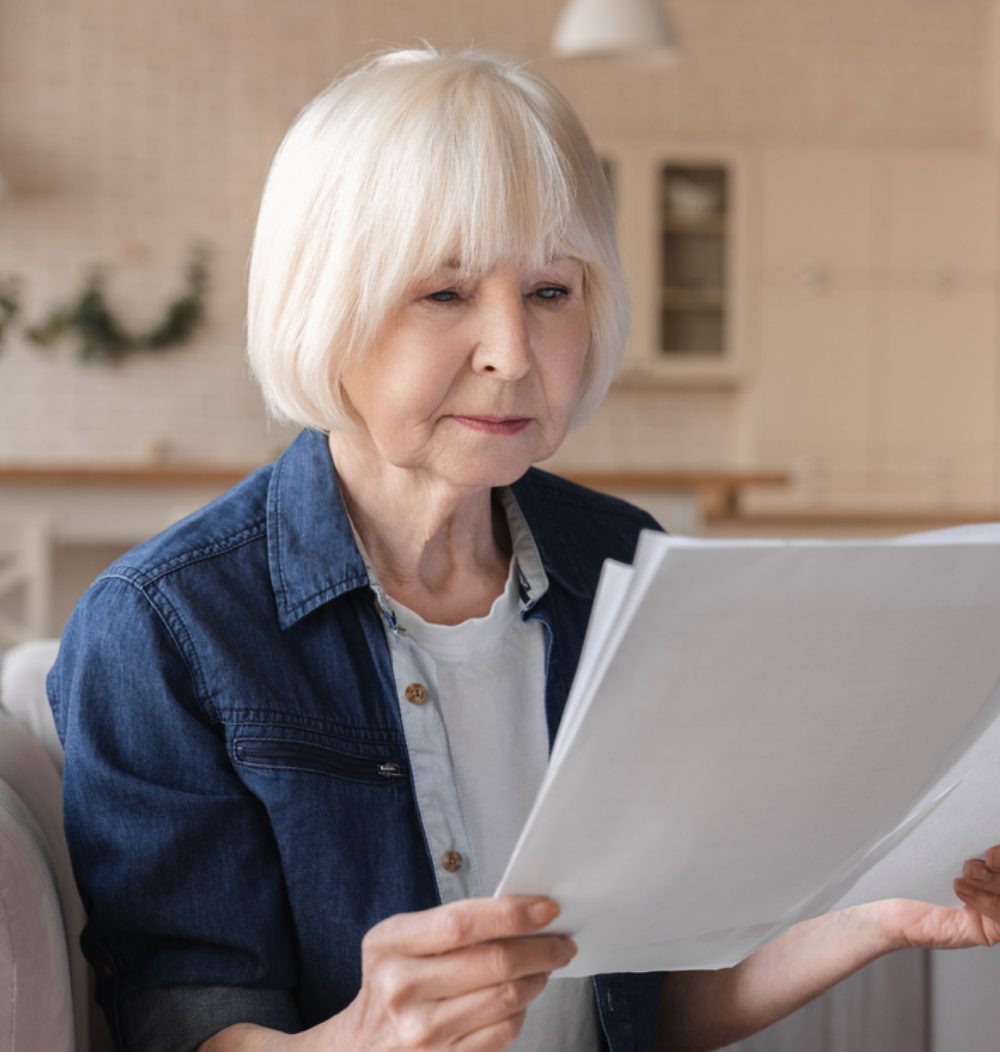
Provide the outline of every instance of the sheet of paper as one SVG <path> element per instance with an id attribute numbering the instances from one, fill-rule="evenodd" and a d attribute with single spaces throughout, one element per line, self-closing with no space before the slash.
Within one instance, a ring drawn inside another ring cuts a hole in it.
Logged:
<path id="1" fill-rule="evenodd" d="M 595 601 L 574 679 L 550 756 L 550 760 L 539 796 L 544 793 L 549 778 L 556 770 L 563 754 L 573 740 L 580 720 L 592 697 L 591 684 L 600 680 L 607 660 L 620 637 L 630 613 L 649 584 L 666 550 L 666 535 L 650 531 L 643 531 L 638 542 L 632 566 L 628 566 L 611 560 L 605 560 L 595 597 Z"/>
<path id="2" fill-rule="evenodd" d="M 928 796 L 929 801 L 938 793 L 947 792 L 946 796 L 919 825 L 862 875 L 831 907 L 837 909 L 860 903 L 893 897 L 907 898 L 951 906 L 962 905 L 953 892 L 953 880 L 960 875 L 962 862 L 968 858 L 981 858 L 989 847 L 1000 842 L 1000 723 L 998 719 L 949 774 Z"/>
<path id="3" fill-rule="evenodd" d="M 595 597 L 592 617 L 589 623 L 575 677 L 573 690 L 576 695 L 583 694 L 582 686 L 592 681 L 604 641 L 610 632 L 621 607 L 627 596 L 634 571 L 632 567 L 613 560 L 605 560 Z M 571 693 L 564 711 L 550 754 L 549 771 L 554 770 L 557 766 L 567 742 L 571 741 L 585 708 Z"/>
<path id="4" fill-rule="evenodd" d="M 598 609 L 596 596 L 577 671 L 568 699 L 540 794 L 544 793 L 549 776 L 555 772 L 562 755 L 574 738 L 581 718 L 593 696 L 593 684 L 601 681 L 609 661 L 622 637 L 637 606 L 653 579 L 672 540 L 664 534 L 645 530 L 641 533 L 631 568 L 627 568 L 627 577 L 616 568 L 621 565 L 606 560 L 597 592 L 605 591 L 607 599 Z"/>
<path id="5" fill-rule="evenodd" d="M 887 543 L 908 545 L 945 544 L 1000 544 L 1000 522 L 962 525 L 943 529 L 909 534 L 892 539 Z"/>
<path id="6" fill-rule="evenodd" d="M 567 710 L 567 727 L 498 893 L 550 894 L 564 907 L 560 924 L 577 939 L 581 951 L 564 974 L 725 966 L 734 963 L 813 907 L 826 908 L 875 858 L 905 822 L 924 830 L 964 791 L 968 777 L 947 797 L 939 784 L 991 722 L 1000 704 L 1000 545 L 989 543 L 703 543 L 644 535 L 631 575 L 612 569 L 606 583 L 607 610 L 596 611 Z"/>
<path id="7" fill-rule="evenodd" d="M 987 848 L 1000 841 L 1000 720 L 995 720 L 962 760 L 929 793 L 916 810 L 943 794 L 941 806 L 932 808 L 931 814 L 869 869 L 831 908 L 840 908 L 893 896 L 953 906 L 961 905 L 953 891 L 953 882 L 966 858 L 982 857 Z M 1000 544 L 1000 524 L 987 522 L 910 535 L 894 539 L 895 544 Z"/>

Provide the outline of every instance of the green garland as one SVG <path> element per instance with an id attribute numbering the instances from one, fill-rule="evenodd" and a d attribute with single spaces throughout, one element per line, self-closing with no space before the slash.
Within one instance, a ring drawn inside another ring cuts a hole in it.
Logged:
<path id="1" fill-rule="evenodd" d="M 207 249 L 198 246 L 193 252 L 186 274 L 186 292 L 169 304 L 162 321 L 146 334 L 130 334 L 114 315 L 106 300 L 103 289 L 104 274 L 97 268 L 90 275 L 81 294 L 74 302 L 53 311 L 46 320 L 25 330 L 26 338 L 38 347 L 49 348 L 69 334 L 77 340 L 77 357 L 83 361 L 116 363 L 135 353 L 145 351 L 157 352 L 187 342 L 203 322 L 205 315 L 205 294 L 208 280 Z M 6 329 L 20 313 L 18 287 L 12 278 L 0 283 L 0 347 Z"/>
<path id="2" fill-rule="evenodd" d="M 0 346 L 2 346 L 6 331 L 13 323 L 20 312 L 20 285 L 16 278 L 8 278 L 0 280 Z"/>

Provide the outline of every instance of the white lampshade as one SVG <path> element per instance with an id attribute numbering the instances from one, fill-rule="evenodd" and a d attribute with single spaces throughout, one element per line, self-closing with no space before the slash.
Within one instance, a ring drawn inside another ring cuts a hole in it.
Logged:
<path id="1" fill-rule="evenodd" d="M 672 57 L 676 49 L 676 37 L 659 0 L 568 0 L 557 24 L 552 43 L 553 53 L 563 57 L 648 53 L 656 53 L 662 57 Z"/>

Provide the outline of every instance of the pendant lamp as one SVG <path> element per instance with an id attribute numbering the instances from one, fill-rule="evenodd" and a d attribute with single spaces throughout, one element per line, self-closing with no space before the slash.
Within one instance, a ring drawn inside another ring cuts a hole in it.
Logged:
<path id="1" fill-rule="evenodd" d="M 675 57 L 677 39 L 659 0 L 568 0 L 557 24 L 552 42 L 552 52 L 561 57 L 655 54 L 662 59 Z"/>

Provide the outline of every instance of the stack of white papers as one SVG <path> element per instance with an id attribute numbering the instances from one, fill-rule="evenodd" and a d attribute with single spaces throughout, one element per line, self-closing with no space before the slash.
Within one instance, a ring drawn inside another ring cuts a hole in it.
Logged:
<path id="1" fill-rule="evenodd" d="M 546 776 L 497 894 L 549 894 L 562 905 L 560 929 L 573 934 L 581 951 L 560 975 L 730 966 L 798 920 L 856 902 L 901 896 L 958 905 L 950 885 L 964 862 L 1000 838 L 1000 530 L 989 525 L 876 543 L 697 541 L 644 531 L 632 567 L 606 562 L 577 673 Z"/>

